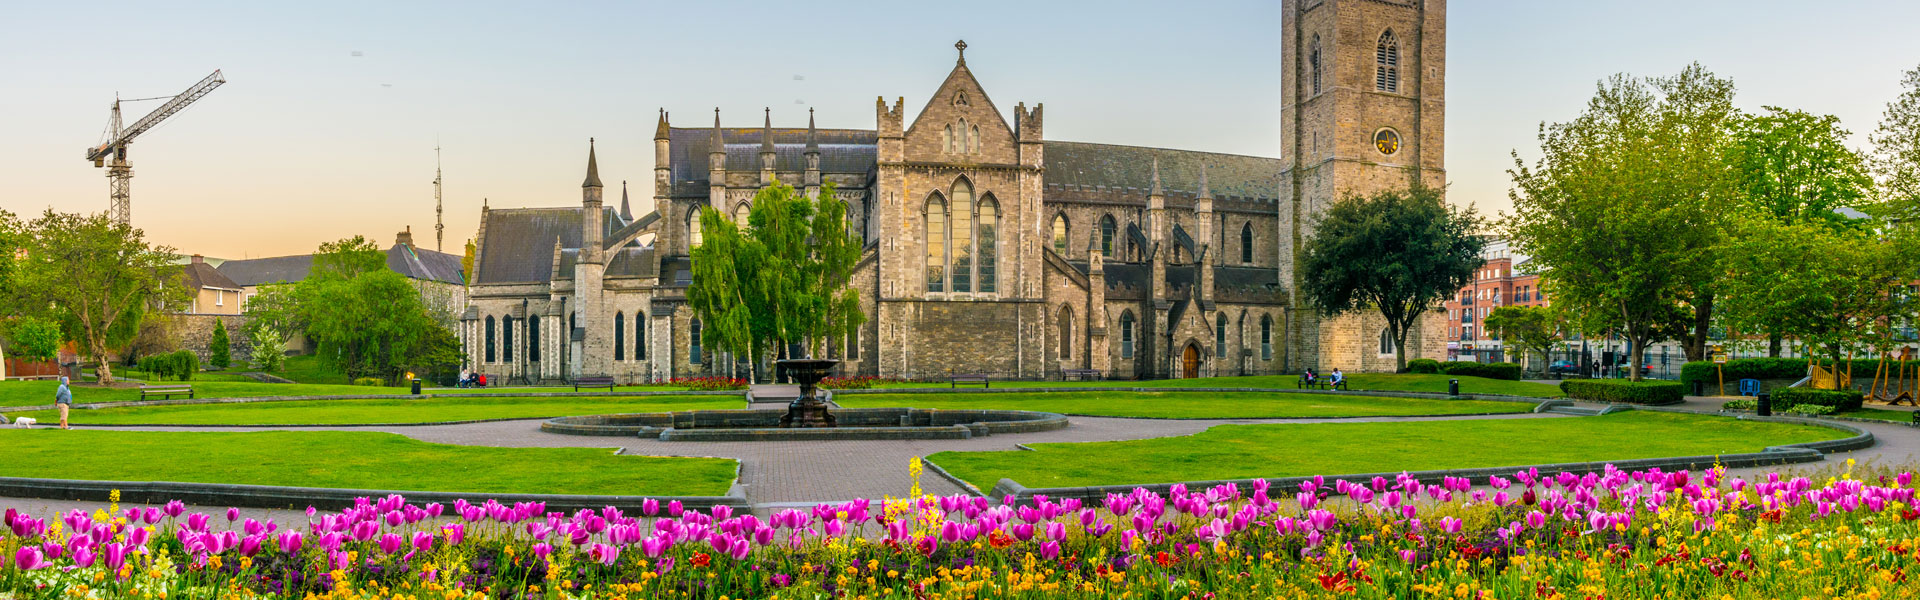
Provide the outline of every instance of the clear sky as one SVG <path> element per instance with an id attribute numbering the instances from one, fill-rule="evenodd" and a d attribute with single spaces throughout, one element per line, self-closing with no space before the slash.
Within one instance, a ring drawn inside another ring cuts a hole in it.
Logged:
<path id="1" fill-rule="evenodd" d="M 802 126 L 812 106 L 822 127 L 873 128 L 873 99 L 903 96 L 916 112 L 951 67 L 956 38 L 968 41 L 968 62 L 999 108 L 1045 102 L 1049 139 L 1145 145 L 1279 157 L 1279 1 L 1087 2 L 977 0 L 972 2 L 742 1 L 589 3 L 385 2 L 11 2 L 0 27 L 0 210 L 99 212 L 108 204 L 106 175 L 84 159 L 84 149 L 101 141 L 112 99 L 175 94 L 218 67 L 230 82 L 131 145 L 133 221 L 158 243 L 226 259 L 310 252 L 321 242 L 363 233 L 384 245 L 408 225 L 422 246 L 432 248 L 434 145 L 443 147 L 448 252 L 473 237 L 483 196 L 495 207 L 558 206 L 578 202 L 587 138 L 598 137 L 601 172 L 614 202 L 622 178 L 636 184 L 635 211 L 650 210 L 653 125 L 659 108 L 673 112 L 675 125 L 708 125 L 717 105 L 729 126 L 756 126 L 768 105 L 778 126 Z M 1780 1 L 1776 0 L 1454 0 L 1449 8 L 1447 140 L 1450 198 L 1491 212 L 1507 208 L 1509 151 L 1534 154 L 1537 125 L 1577 115 L 1599 79 L 1614 73 L 1669 75 L 1695 60 L 1738 83 L 1742 108 L 1778 105 L 1838 115 L 1862 148 L 1905 70 L 1920 65 L 1920 3 L 1909 0 Z M 130 104 L 128 121 L 159 103 Z"/>

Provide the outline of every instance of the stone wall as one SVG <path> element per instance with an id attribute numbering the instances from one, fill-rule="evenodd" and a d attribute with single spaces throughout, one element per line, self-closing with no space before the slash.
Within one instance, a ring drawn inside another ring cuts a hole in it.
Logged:
<path id="1" fill-rule="evenodd" d="M 202 366 L 210 368 L 210 346 L 216 322 L 225 322 L 229 340 L 229 354 L 232 365 L 243 366 L 251 360 L 252 352 L 251 339 L 245 334 L 250 317 L 243 315 L 195 314 L 174 314 L 168 316 L 172 321 L 173 332 L 182 349 L 192 350 L 199 356 Z"/>

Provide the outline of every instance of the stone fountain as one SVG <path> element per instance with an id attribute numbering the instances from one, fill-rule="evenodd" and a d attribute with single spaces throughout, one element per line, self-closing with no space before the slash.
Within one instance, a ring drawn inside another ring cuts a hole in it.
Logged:
<path id="1" fill-rule="evenodd" d="M 788 359 L 775 361 L 800 387 L 800 394 L 788 407 L 788 412 L 780 421 L 780 427 L 787 428 L 836 427 L 836 419 L 828 410 L 826 404 L 817 397 L 817 385 L 839 361 L 832 359 Z"/>

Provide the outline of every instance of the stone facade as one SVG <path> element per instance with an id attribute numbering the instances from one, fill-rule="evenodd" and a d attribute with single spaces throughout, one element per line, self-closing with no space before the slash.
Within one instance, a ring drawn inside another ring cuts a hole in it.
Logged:
<path id="1" fill-rule="evenodd" d="M 1336 197 L 1420 180 L 1441 184 L 1442 1 L 1288 0 L 1288 43 L 1305 31 L 1345 40 L 1325 61 L 1341 86 L 1284 106 L 1289 159 L 1047 140 L 1042 106 L 1020 103 L 1004 114 L 961 58 L 910 121 L 904 98 L 878 99 L 871 130 L 804 128 L 774 128 L 770 109 L 759 127 L 710 127 L 675 128 L 662 110 L 655 132 L 654 212 L 635 218 L 624 184 L 619 209 L 605 205 L 593 150 L 579 207 L 482 210 L 475 269 L 461 328 L 472 369 L 509 382 L 557 382 L 588 375 L 610 375 L 627 382 L 742 372 L 739 361 L 700 346 L 697 319 L 685 302 L 701 207 L 741 216 L 758 189 L 779 181 L 816 195 L 828 181 L 849 205 L 850 229 L 866 242 L 853 278 L 869 321 L 856 338 L 828 345 L 843 374 L 935 378 L 963 372 L 1026 379 L 1062 377 L 1067 370 L 1091 369 L 1121 379 L 1280 373 L 1307 367 L 1388 370 L 1393 364 L 1377 352 L 1379 316 L 1323 319 L 1293 296 L 1296 254 L 1315 213 Z M 1386 27 L 1400 32 L 1396 68 L 1409 74 L 1390 93 L 1365 90 L 1375 52 L 1371 40 Z M 1445 340 L 1422 329 L 1409 340 L 1413 356 L 1443 356 Z M 1401 143 L 1392 153 L 1366 154 L 1376 129 L 1394 128 Z"/>
<path id="2" fill-rule="evenodd" d="M 245 315 L 207 314 L 174 314 L 169 316 L 173 333 L 183 349 L 191 350 L 198 355 L 203 366 L 210 365 L 210 345 L 217 322 L 224 322 L 228 334 L 230 365 L 244 366 L 251 360 L 252 352 L 251 340 L 246 332 L 250 317 Z"/>

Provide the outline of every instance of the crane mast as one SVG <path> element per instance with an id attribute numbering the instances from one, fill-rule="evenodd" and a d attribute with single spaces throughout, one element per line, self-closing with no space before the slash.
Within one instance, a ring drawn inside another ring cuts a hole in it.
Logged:
<path id="1" fill-rule="evenodd" d="M 107 175 L 110 180 L 110 202 L 109 215 L 116 223 L 125 224 L 130 221 L 130 180 L 133 172 L 127 159 L 127 148 L 133 139 L 181 111 L 225 82 L 222 72 L 217 70 L 129 126 L 122 127 L 122 100 L 117 98 L 112 106 L 106 141 L 87 150 L 87 159 L 97 167 L 108 167 Z"/>

